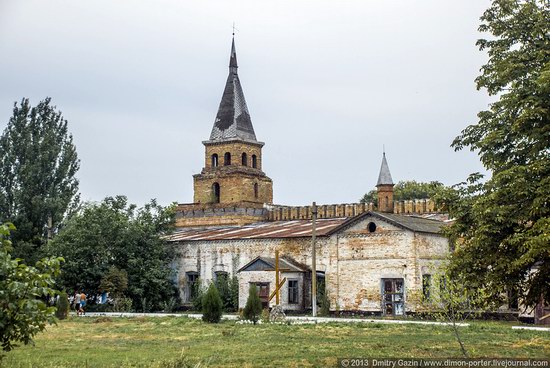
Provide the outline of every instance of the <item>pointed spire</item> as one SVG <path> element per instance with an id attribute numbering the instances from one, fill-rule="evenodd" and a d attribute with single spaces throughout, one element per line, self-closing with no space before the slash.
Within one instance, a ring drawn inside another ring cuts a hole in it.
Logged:
<path id="1" fill-rule="evenodd" d="M 237 69 L 238 67 L 236 53 L 235 49 L 235 45 L 234 36 L 232 40 L 232 45 L 230 59 L 230 65 L 229 63 L 230 71 L 237 73 Z"/>
<path id="2" fill-rule="evenodd" d="M 237 72 L 238 67 L 236 54 L 234 37 L 233 36 L 229 67 L 229 73 L 210 138 L 211 141 L 216 141 L 239 138 L 250 141 L 257 141 L 240 82 Z"/>
<path id="3" fill-rule="evenodd" d="M 377 187 L 381 185 L 394 185 L 389 168 L 387 162 L 385 152 L 383 152 L 383 157 L 379 175 L 377 183 Z"/>

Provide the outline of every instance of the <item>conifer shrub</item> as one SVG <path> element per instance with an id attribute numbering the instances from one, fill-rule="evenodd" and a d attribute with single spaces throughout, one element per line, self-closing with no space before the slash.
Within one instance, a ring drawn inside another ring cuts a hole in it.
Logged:
<path id="1" fill-rule="evenodd" d="M 251 321 L 256 324 L 262 312 L 262 306 L 258 291 L 258 290 L 255 284 L 251 284 L 249 290 L 249 295 L 243 313 L 244 318 Z"/>
<path id="2" fill-rule="evenodd" d="M 203 321 L 211 323 L 218 323 L 221 319 L 222 314 L 223 310 L 223 304 L 218 291 L 214 283 L 211 283 L 209 287 L 202 300 L 202 310 L 203 314 L 202 319 Z"/>
<path id="3" fill-rule="evenodd" d="M 61 292 L 57 301 L 55 316 L 60 320 L 66 319 L 69 313 L 70 305 L 68 300 L 68 296 L 66 292 Z"/>

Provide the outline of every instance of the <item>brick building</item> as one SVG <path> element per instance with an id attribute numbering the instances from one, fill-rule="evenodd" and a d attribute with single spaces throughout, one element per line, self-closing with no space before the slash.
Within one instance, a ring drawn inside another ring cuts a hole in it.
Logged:
<path id="1" fill-rule="evenodd" d="M 183 302 L 190 302 L 193 284 L 200 280 L 205 284 L 219 277 L 237 276 L 239 281 L 239 306 L 244 307 L 250 283 L 258 284 L 263 304 L 273 306 L 276 299 L 269 301 L 267 297 L 275 287 L 275 253 L 279 252 L 281 277 L 287 279 L 281 289 L 281 304 L 285 310 L 305 310 L 311 308 L 313 208 L 309 206 L 297 207 L 273 205 L 273 182 L 262 170 L 262 148 L 265 144 L 257 140 L 239 79 L 234 40 L 232 44 L 227 82 L 209 140 L 203 142 L 205 149 L 204 169 L 194 176 L 194 203 L 180 204 L 177 210 L 177 231 L 168 239 L 178 253 L 175 265 L 177 273 L 177 283 Z M 415 310 L 422 295 L 429 292 L 432 274 L 449 252 L 448 241 L 439 233 L 443 222 L 425 217 L 434 209 L 431 201 L 411 201 L 399 203 L 393 201 L 393 179 L 384 153 L 377 184 L 379 204 L 348 204 L 316 206 L 316 276 L 320 285 L 325 285 L 331 311 L 359 311 L 387 315 L 401 315 Z M 424 216 L 412 216 L 413 212 Z"/>

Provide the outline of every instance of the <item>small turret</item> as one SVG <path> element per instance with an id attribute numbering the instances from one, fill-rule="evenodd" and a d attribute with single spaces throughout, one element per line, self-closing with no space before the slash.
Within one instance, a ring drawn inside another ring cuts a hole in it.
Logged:
<path id="1" fill-rule="evenodd" d="M 383 212 L 392 213 L 394 212 L 393 199 L 393 189 L 394 185 L 384 152 L 378 180 L 376 185 L 378 194 L 378 211 Z"/>

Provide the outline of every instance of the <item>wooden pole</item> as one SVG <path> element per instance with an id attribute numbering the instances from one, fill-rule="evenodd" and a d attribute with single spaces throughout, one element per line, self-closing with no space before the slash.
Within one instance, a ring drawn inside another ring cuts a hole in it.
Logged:
<path id="1" fill-rule="evenodd" d="M 312 204 L 312 316 L 316 318 L 317 312 L 317 288 L 316 267 L 316 225 L 317 211 L 317 207 L 315 201 Z"/>
<path id="2" fill-rule="evenodd" d="M 276 293 L 276 305 L 278 306 L 280 303 L 280 299 L 279 286 L 278 288 L 279 282 L 279 252 L 277 249 L 275 252 L 275 279 L 276 277 L 275 285 L 277 286 Z"/>

